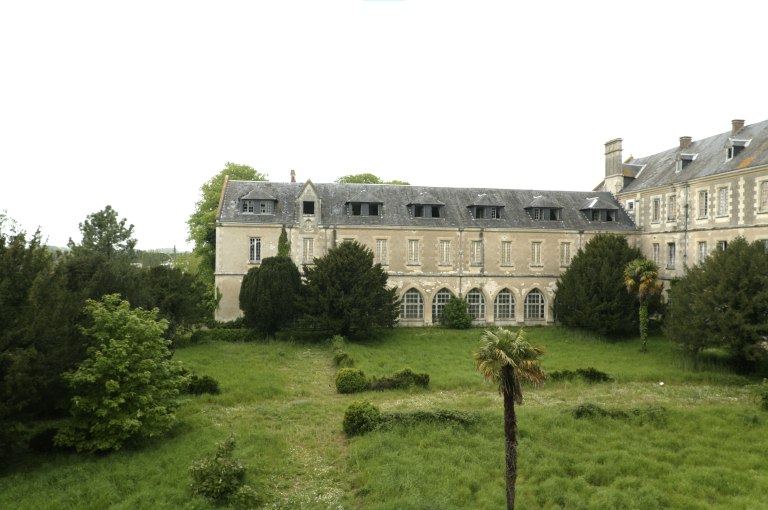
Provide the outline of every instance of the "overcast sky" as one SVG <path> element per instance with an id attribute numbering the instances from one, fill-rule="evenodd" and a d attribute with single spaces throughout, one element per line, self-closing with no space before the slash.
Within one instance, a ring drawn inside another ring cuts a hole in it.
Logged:
<path id="1" fill-rule="evenodd" d="M 331 182 L 343 175 L 366 172 L 419 185 L 571 190 L 591 190 L 604 175 L 604 142 L 620 136 L 624 141 L 624 157 L 652 155 L 677 145 L 680 136 L 702 138 L 729 130 L 732 118 L 743 118 L 748 124 L 768 119 L 765 25 L 767 2 L 651 1 L 376 1 L 354 0 L 322 1 L 26 1 L 0 2 L 0 208 L 31 232 L 39 227 L 52 246 L 80 240 L 79 222 L 109 204 L 134 225 L 139 248 L 189 247 L 185 222 L 199 197 L 199 187 L 230 162 L 250 165 L 275 181 L 287 181 L 293 168 L 299 181 Z"/>

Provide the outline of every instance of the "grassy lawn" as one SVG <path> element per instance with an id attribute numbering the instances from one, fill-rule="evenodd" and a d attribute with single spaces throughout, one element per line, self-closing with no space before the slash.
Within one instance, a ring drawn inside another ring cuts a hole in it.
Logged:
<path id="1" fill-rule="evenodd" d="M 0 508 L 177 508 L 212 509 L 206 501 L 190 496 L 188 468 L 192 461 L 212 452 L 216 442 L 234 433 L 239 441 L 234 455 L 249 466 L 247 481 L 261 495 L 264 509 L 495 509 L 504 507 L 502 404 L 494 386 L 483 383 L 470 358 L 482 330 L 397 329 L 380 339 L 346 345 L 346 350 L 368 377 L 388 375 L 405 367 L 431 374 L 430 389 L 341 395 L 335 392 L 330 344 L 286 341 L 267 343 L 207 343 L 178 350 L 175 357 L 200 374 L 211 375 L 221 382 L 222 394 L 185 398 L 178 412 L 181 424 L 171 435 L 137 449 L 100 456 L 66 454 L 28 456 L 6 470 L 0 479 Z M 528 331 L 530 340 L 547 348 L 542 362 L 547 371 L 593 367 L 614 377 L 611 383 L 555 382 L 525 390 L 525 404 L 517 410 L 520 429 L 518 492 L 518 509 L 713 508 L 764 509 L 768 485 L 768 413 L 757 409 L 754 382 L 710 366 L 693 370 L 662 337 L 649 339 L 649 353 L 639 353 L 639 341 L 613 343 L 558 328 L 533 328 Z M 396 428 L 347 439 L 340 429 L 344 410 L 352 401 L 366 399 L 386 412 L 445 409 L 477 411 L 480 421 L 470 427 L 425 425 Z M 570 410 L 585 402 L 628 412 L 629 418 L 575 418 Z"/>

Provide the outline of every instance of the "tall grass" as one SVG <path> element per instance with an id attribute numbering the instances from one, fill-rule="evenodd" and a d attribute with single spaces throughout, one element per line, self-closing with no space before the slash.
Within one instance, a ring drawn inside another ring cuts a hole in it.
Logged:
<path id="1" fill-rule="evenodd" d="M 212 453 L 215 443 L 235 432 L 238 444 L 234 455 L 249 466 L 247 481 L 261 495 L 263 508 L 278 509 L 452 509 L 496 509 L 504 506 L 502 406 L 496 387 L 484 383 L 473 367 L 470 353 L 476 348 L 481 330 L 456 331 L 431 329 L 397 329 L 373 341 L 346 344 L 344 348 L 367 375 L 381 377 L 406 367 L 431 374 L 430 388 L 345 395 L 334 393 L 332 352 L 328 342 L 205 343 L 178 350 L 175 357 L 201 375 L 210 375 L 221 381 L 221 395 L 186 396 L 178 412 L 181 424 L 172 434 L 134 449 L 98 456 L 61 453 L 24 456 L 0 475 L 0 508 L 147 508 L 212 508 L 205 500 L 190 496 L 188 468 L 193 460 Z M 648 354 L 639 353 L 639 341 L 615 343 L 558 328 L 531 328 L 530 340 L 547 348 L 542 364 L 549 371 L 593 367 L 612 375 L 613 383 L 556 382 L 525 390 L 525 404 L 519 408 L 520 437 L 518 507 L 531 509 L 644 508 L 762 508 L 768 491 L 768 433 L 768 414 L 757 407 L 749 380 L 729 374 L 714 365 L 693 371 L 663 338 L 650 338 Z M 454 409 L 479 412 L 481 421 L 469 427 L 426 425 L 398 427 L 348 439 L 341 432 L 342 413 L 351 402 L 365 398 L 385 411 Z M 651 405 L 666 407 L 666 420 L 655 422 L 606 418 L 577 419 L 569 411 L 584 402 L 624 411 Z"/>

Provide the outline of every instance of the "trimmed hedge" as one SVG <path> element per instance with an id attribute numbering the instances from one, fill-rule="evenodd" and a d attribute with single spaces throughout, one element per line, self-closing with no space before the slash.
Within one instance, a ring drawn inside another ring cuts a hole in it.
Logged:
<path id="1" fill-rule="evenodd" d="M 410 368 L 406 368 L 388 377 L 384 377 L 380 379 L 373 378 L 368 386 L 373 390 L 402 389 L 413 386 L 428 387 L 430 378 L 428 374 L 424 373 L 414 373 Z"/>
<path id="2" fill-rule="evenodd" d="M 349 436 L 360 435 L 374 430 L 379 424 L 381 420 L 381 414 L 378 408 L 367 402 L 354 402 L 345 410 L 343 421 L 343 430 Z"/>
<path id="3" fill-rule="evenodd" d="M 649 406 L 645 408 L 635 408 L 628 411 L 613 409 L 607 409 L 598 405 L 590 403 L 585 403 L 576 407 L 571 410 L 571 415 L 577 419 L 602 418 L 606 418 L 637 421 L 641 424 L 650 423 L 664 424 L 666 421 L 666 408 L 659 406 Z"/>
<path id="4" fill-rule="evenodd" d="M 190 394 L 202 394 L 206 393 L 211 394 L 220 394 L 219 382 L 215 378 L 205 375 L 200 377 L 194 374 L 190 376 L 187 391 Z"/>
<path id="5" fill-rule="evenodd" d="M 586 369 L 577 369 L 576 371 L 568 370 L 557 371 L 547 374 L 547 378 L 554 381 L 573 380 L 577 378 L 589 383 L 602 382 L 609 382 L 613 379 L 607 374 L 594 368 L 590 367 Z"/>
<path id="6" fill-rule="evenodd" d="M 475 424 L 479 418 L 479 414 L 472 412 L 448 410 L 441 409 L 433 411 L 420 411 L 382 414 L 379 409 L 368 402 L 355 402 L 349 406 L 345 412 L 343 420 L 343 431 L 350 437 L 363 434 L 377 430 L 387 430 L 397 426 L 414 426 L 420 424 L 443 425 L 457 425 L 466 427 Z"/>

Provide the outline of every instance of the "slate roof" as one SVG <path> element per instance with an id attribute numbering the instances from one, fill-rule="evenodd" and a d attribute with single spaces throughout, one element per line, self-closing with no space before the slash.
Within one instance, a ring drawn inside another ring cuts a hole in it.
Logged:
<path id="1" fill-rule="evenodd" d="M 768 120 L 745 126 L 735 134 L 729 131 L 693 142 L 681 151 L 679 146 L 651 156 L 633 159 L 624 164 L 624 175 L 635 174 L 635 180 L 627 179 L 628 182 L 621 193 L 638 191 L 659 186 L 667 186 L 713 175 L 741 170 L 746 168 L 768 164 Z M 697 154 L 696 158 L 686 164 L 685 168 L 676 173 L 676 159 L 681 154 Z M 743 146 L 745 140 L 752 140 L 731 160 L 726 162 L 726 148 L 730 145 Z"/>
<path id="2" fill-rule="evenodd" d="M 475 227 L 513 229 L 532 229 L 594 230 L 624 232 L 635 231 L 634 224 L 610 193 L 590 191 L 579 192 L 435 187 L 361 184 L 318 183 L 312 184 L 320 201 L 320 225 L 335 226 L 379 225 L 417 228 L 432 227 Z M 229 180 L 225 191 L 219 220 L 222 224 L 231 223 L 297 225 L 297 199 L 305 184 L 299 183 L 241 181 Z M 247 214 L 242 212 L 238 199 L 256 190 L 274 196 L 277 201 L 274 215 Z M 364 192 L 374 197 L 382 204 L 380 216 L 352 216 L 347 214 L 346 202 Z M 581 210 L 588 198 L 599 198 L 605 205 L 618 210 L 616 222 L 590 222 Z M 560 220 L 534 220 L 525 209 L 540 196 L 562 208 Z M 468 206 L 476 204 L 480 195 L 485 195 L 484 202 L 503 207 L 501 219 L 474 219 Z M 443 204 L 440 218 L 413 217 L 408 204 Z"/>

